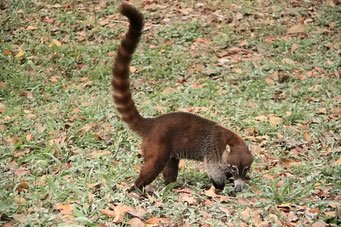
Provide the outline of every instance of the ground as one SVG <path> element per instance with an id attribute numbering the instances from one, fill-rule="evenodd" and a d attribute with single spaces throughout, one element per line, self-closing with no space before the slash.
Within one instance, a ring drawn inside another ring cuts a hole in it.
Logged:
<path id="1" fill-rule="evenodd" d="M 237 132 L 251 145 L 255 158 L 250 175 L 251 180 L 241 193 L 233 194 L 233 185 L 227 185 L 220 195 L 215 194 L 201 163 L 183 160 L 177 183 L 165 186 L 160 175 L 149 188 L 154 194 L 143 196 L 129 191 L 141 168 L 140 141 L 118 118 L 112 102 L 109 87 L 111 67 L 117 44 L 127 29 L 127 20 L 117 13 L 118 1 L 108 0 L 60 0 L 8 0 L 0 3 L 0 172 L 0 224 L 23 226 L 63 226 L 67 224 L 95 226 L 125 225 L 129 223 L 135 226 L 151 225 L 178 226 L 335 226 L 341 224 L 341 139 L 340 135 L 341 99 L 341 6 L 339 0 L 281 0 L 175 1 L 139 0 L 132 2 L 146 16 L 144 34 L 130 69 L 133 96 L 142 115 L 151 116 L 178 110 L 191 112 L 216 121 Z"/>

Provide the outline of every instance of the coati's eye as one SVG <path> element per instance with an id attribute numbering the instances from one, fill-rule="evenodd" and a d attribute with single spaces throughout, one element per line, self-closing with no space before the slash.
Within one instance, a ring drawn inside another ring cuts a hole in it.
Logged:
<path id="1" fill-rule="evenodd" d="M 245 168 L 244 166 L 243 172 L 248 172 L 250 170 L 250 166 L 246 166 Z"/>
<path id="2" fill-rule="evenodd" d="M 235 165 L 229 165 L 230 171 L 231 173 L 235 173 L 239 170 L 237 170 L 237 166 Z"/>

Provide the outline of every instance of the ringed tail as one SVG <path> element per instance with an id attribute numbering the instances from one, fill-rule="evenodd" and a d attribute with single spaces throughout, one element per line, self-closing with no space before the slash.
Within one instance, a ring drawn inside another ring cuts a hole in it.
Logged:
<path id="1" fill-rule="evenodd" d="M 139 113 L 133 100 L 130 89 L 129 78 L 130 64 L 132 56 L 136 49 L 139 41 L 142 34 L 143 24 L 143 15 L 135 8 L 127 3 L 122 3 L 119 7 L 118 11 L 129 19 L 129 28 L 125 36 L 120 43 L 117 48 L 117 54 L 115 58 L 113 67 L 112 72 L 111 87 L 113 91 L 112 95 L 116 108 L 120 115 L 120 118 L 127 124 L 130 129 L 138 134 L 142 133 L 144 129 L 143 123 L 147 120 L 139 114 Z"/>

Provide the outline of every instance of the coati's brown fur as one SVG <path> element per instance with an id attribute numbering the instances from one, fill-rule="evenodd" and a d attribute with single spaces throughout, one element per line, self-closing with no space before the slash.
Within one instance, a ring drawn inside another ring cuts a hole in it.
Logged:
<path id="1" fill-rule="evenodd" d="M 132 98 L 129 86 L 129 69 L 132 56 L 136 48 L 141 36 L 143 27 L 143 15 L 136 9 L 127 3 L 122 3 L 119 8 L 119 12 L 129 19 L 129 29 L 117 49 L 117 54 L 112 71 L 113 75 L 111 82 L 114 102 L 122 120 L 127 124 L 129 128 L 140 136 L 143 140 L 142 146 L 144 159 L 144 165 L 137 180 L 135 182 L 135 187 L 141 189 L 152 182 L 162 170 L 166 185 L 177 180 L 179 160 L 183 158 L 201 161 L 204 161 L 209 176 L 216 189 L 223 189 L 225 184 L 226 177 L 234 177 L 235 191 L 241 191 L 246 174 L 253 161 L 252 155 L 243 139 L 237 134 L 221 126 L 216 123 L 193 114 L 181 112 L 175 112 L 166 114 L 153 118 L 145 118 L 139 114 Z"/>

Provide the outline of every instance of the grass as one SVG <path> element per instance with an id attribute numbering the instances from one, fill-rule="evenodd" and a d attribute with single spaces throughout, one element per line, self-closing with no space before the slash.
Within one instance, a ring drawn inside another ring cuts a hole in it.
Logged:
<path id="1" fill-rule="evenodd" d="M 207 190 L 210 182 L 201 164 L 189 160 L 183 164 L 176 183 L 165 187 L 161 176 L 152 183 L 156 194 L 144 197 L 128 191 L 138 175 L 142 160 L 139 156 L 139 141 L 116 116 L 109 90 L 109 83 L 113 54 L 127 26 L 126 19 L 116 13 L 118 2 L 114 0 L 97 3 L 90 1 L 52 1 L 8 0 L 0 15 L 1 26 L 0 35 L 0 156 L 0 224 L 9 223 L 19 226 L 47 226 L 69 224 L 88 225 L 125 225 L 135 216 L 124 212 L 123 219 L 115 220 L 102 211 L 119 209 L 119 205 L 128 205 L 132 209 L 141 209 L 146 213 L 138 218 L 143 222 L 153 223 L 150 218 L 171 218 L 162 220 L 172 226 L 186 224 L 220 226 L 225 225 L 258 226 L 271 223 L 275 226 L 311 225 L 319 221 L 336 226 L 340 223 L 341 165 L 335 165 L 340 157 L 340 126 L 341 68 L 340 47 L 341 5 L 331 6 L 327 3 L 304 3 L 296 5 L 295 1 L 263 1 L 263 6 L 257 1 L 224 1 L 217 4 L 213 1 L 188 1 L 171 4 L 166 1 L 141 5 L 143 1 L 135 2 L 146 17 L 146 31 L 132 62 L 137 71 L 131 75 L 134 98 L 142 114 L 148 117 L 179 110 L 191 111 L 218 122 L 239 133 L 253 146 L 255 157 L 250 183 L 243 192 L 233 196 L 233 186 L 227 185 L 221 196 L 211 196 Z M 288 35 L 287 29 L 298 24 L 299 20 L 306 24 L 306 32 Z M 240 48 L 234 53 L 228 53 L 232 48 Z"/>

